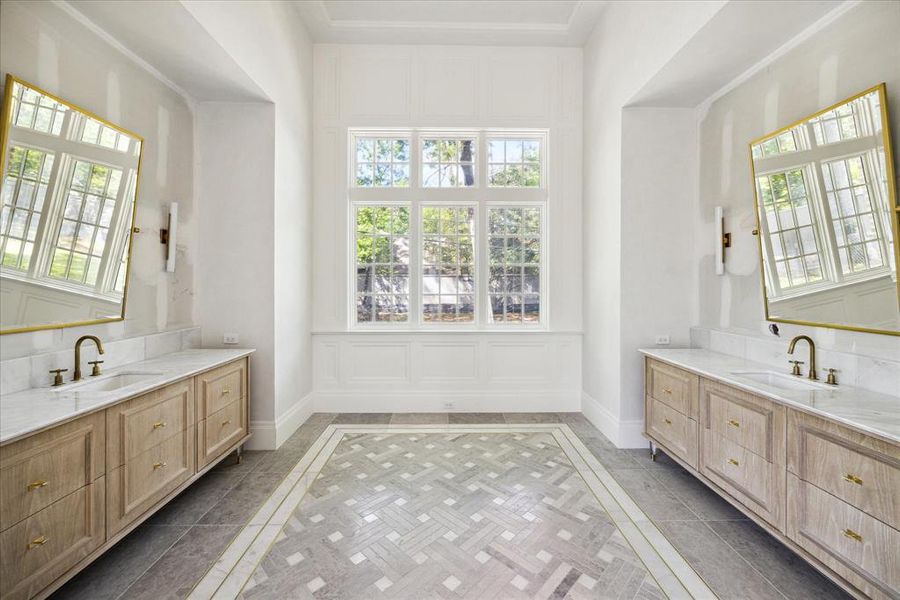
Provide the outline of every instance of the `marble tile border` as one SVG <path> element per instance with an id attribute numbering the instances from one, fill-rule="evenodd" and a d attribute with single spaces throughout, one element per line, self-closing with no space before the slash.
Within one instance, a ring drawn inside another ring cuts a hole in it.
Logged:
<path id="1" fill-rule="evenodd" d="M 223 600 L 236 598 L 281 532 L 283 527 L 346 434 L 351 433 L 393 434 L 464 433 L 547 433 L 552 435 L 591 491 L 667 597 L 675 599 L 688 598 L 715 599 L 715 595 L 706 584 L 571 429 L 566 423 L 548 424 L 504 424 L 470 425 L 425 424 L 329 425 L 249 521 L 189 594 L 191 600 Z"/>

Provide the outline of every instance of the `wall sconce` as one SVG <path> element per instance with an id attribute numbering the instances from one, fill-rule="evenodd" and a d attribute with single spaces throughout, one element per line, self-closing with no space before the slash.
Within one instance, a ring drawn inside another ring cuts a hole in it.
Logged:
<path id="1" fill-rule="evenodd" d="M 715 258 L 716 264 L 716 275 L 725 275 L 725 249 L 731 247 L 731 233 L 724 231 L 725 227 L 724 218 L 724 208 L 718 205 L 715 210 L 716 244 L 716 254 Z"/>
<path id="2" fill-rule="evenodd" d="M 176 249 L 177 235 L 177 226 L 178 204 L 174 202 L 169 205 L 168 217 L 166 228 L 160 229 L 160 242 L 166 246 L 166 263 L 165 270 L 170 273 L 175 272 Z"/>

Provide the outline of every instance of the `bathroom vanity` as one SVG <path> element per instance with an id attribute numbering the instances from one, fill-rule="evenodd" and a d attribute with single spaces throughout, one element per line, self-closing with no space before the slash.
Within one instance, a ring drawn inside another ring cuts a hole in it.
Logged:
<path id="1" fill-rule="evenodd" d="M 239 450 L 250 436 L 248 428 L 248 402 L 249 350 L 205 350 L 195 348 L 124 366 L 114 372 L 58 387 L 43 387 L 5 395 L 0 400 L 0 594 L 6 600 L 46 597 L 232 452 Z"/>
<path id="2" fill-rule="evenodd" d="M 900 594 L 900 418 L 897 398 L 860 389 L 836 387 L 777 372 L 744 359 L 699 349 L 641 350 L 645 357 L 645 436 L 688 471 L 855 596 L 880 599 L 897 598 Z"/>

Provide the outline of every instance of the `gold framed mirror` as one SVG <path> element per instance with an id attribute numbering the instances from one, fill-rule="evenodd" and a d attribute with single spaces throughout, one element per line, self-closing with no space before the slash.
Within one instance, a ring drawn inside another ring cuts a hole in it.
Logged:
<path id="1" fill-rule="evenodd" d="M 886 90 L 884 82 L 749 143 L 749 149 L 756 207 L 758 244 L 766 319 L 771 321 L 893 335 L 900 335 L 900 284 L 897 277 L 898 249 L 898 206 Z"/>
<path id="2" fill-rule="evenodd" d="M 2 116 L 2 160 L 0 175 L 0 335 L 124 320 L 130 276 L 143 140 L 140 136 L 16 77 L 6 75 Z"/>

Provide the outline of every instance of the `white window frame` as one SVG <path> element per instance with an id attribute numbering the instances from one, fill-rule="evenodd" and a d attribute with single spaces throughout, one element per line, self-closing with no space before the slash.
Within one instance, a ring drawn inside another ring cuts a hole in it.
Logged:
<path id="1" fill-rule="evenodd" d="M 139 139 L 131 138 L 127 151 L 122 151 L 80 141 L 84 125 L 91 117 L 70 108 L 65 112 L 61 133 L 57 135 L 15 125 L 11 126 L 0 170 L 5 174 L 10 148 L 14 145 L 55 153 L 55 157 L 37 233 L 30 265 L 27 272 L 0 267 L 3 277 L 31 284 L 108 301 L 120 301 L 123 293 L 115 290 L 115 282 L 120 258 L 131 238 L 130 229 L 122 231 L 123 225 L 135 215 L 135 197 L 127 214 L 123 209 L 126 194 L 132 191 L 137 194 L 136 181 L 139 169 L 141 144 Z M 116 206 L 96 284 L 92 286 L 50 277 L 49 270 L 66 204 L 66 180 L 76 159 L 121 170 L 123 174 L 116 200 Z"/>
<path id="2" fill-rule="evenodd" d="M 550 155 L 549 130 L 543 129 L 459 128 L 400 128 L 394 129 L 348 128 L 346 173 L 348 253 L 346 267 L 348 329 L 354 331 L 499 331 L 508 332 L 545 330 L 549 328 L 550 301 L 549 286 L 549 170 Z M 409 319 L 405 322 L 356 322 L 356 206 L 408 206 L 410 211 Z M 423 265 L 422 206 L 475 207 L 475 318 L 473 322 L 424 322 L 422 302 Z M 539 320 L 535 322 L 494 322 L 489 301 L 489 254 L 487 250 L 488 208 L 515 208 L 532 206 L 541 207 L 539 292 L 540 304 Z M 356 187 L 356 141 L 358 137 L 410 138 L 410 180 L 408 187 Z M 473 138 L 476 144 L 475 179 L 473 186 L 446 188 L 422 187 L 422 145 L 424 138 Z M 487 139 L 510 138 L 540 139 L 541 148 L 541 187 L 497 187 L 488 185 Z"/>

